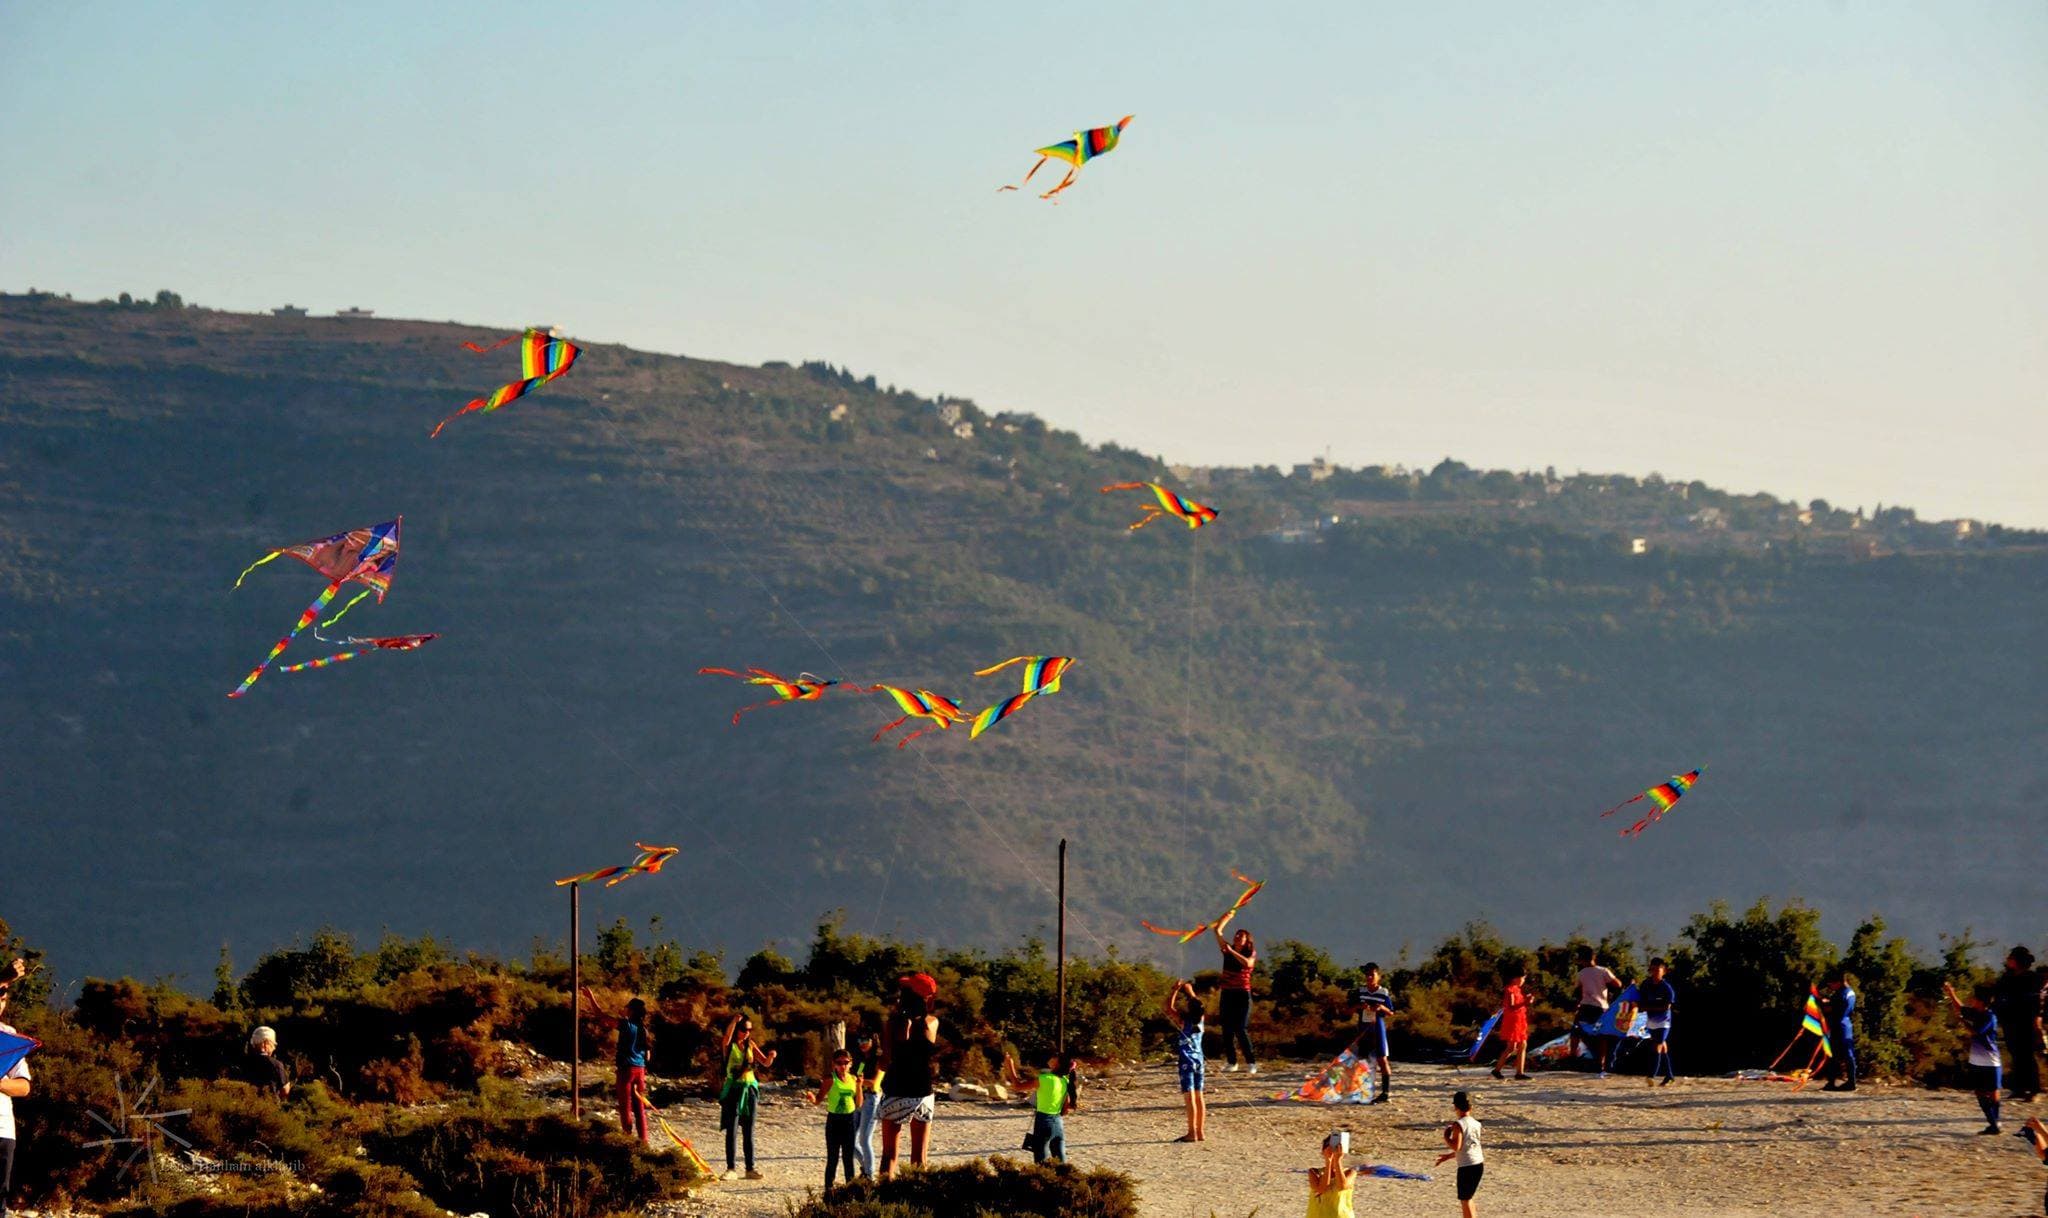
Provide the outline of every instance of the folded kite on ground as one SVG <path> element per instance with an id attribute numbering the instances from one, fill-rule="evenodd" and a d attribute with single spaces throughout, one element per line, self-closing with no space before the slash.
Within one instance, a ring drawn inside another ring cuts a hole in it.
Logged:
<path id="1" fill-rule="evenodd" d="M 1326 1065 L 1309 1073 L 1296 1090 L 1279 1092 L 1270 1097 L 1274 1101 L 1290 1101 L 1333 1104 L 1367 1104 L 1372 1102 L 1375 1082 L 1375 1071 L 1370 1063 L 1348 1047 L 1335 1059 Z"/>
<path id="2" fill-rule="evenodd" d="M 1058 159 L 1070 164 L 1070 169 L 1060 183 L 1038 197 L 1048 200 L 1064 191 L 1074 182 L 1080 167 L 1093 158 L 1106 154 L 1117 146 L 1122 132 L 1134 116 L 1127 115 L 1113 125 L 1076 132 L 1071 139 L 1037 149 L 1039 160 L 1018 185 L 1000 187 L 999 192 L 1016 190 L 1025 183 L 1050 159 Z"/>
<path id="3" fill-rule="evenodd" d="M 1652 787 L 1602 813 L 1603 818 L 1636 802 L 1647 800 L 1653 805 L 1652 810 L 1630 826 L 1621 831 L 1620 836 L 1626 837 L 1639 835 L 1652 824 L 1661 819 L 1699 779 L 1705 767 L 1674 776 L 1668 781 Z"/>
<path id="4" fill-rule="evenodd" d="M 806 672 L 792 680 L 762 669 L 750 668 L 743 673 L 721 667 L 703 667 L 698 670 L 700 675 L 721 675 L 736 678 L 749 684 L 767 687 L 777 695 L 775 699 L 745 706 L 733 714 L 732 722 L 735 726 L 745 713 L 785 702 L 821 700 L 825 690 L 840 683 L 834 680 L 827 680 Z"/>
<path id="5" fill-rule="evenodd" d="M 605 880 L 605 887 L 614 886 L 634 874 L 657 874 L 669 860 L 679 853 L 680 847 L 651 845 L 636 842 L 635 846 L 640 853 L 633 863 L 605 868 L 556 880 L 555 886 L 561 886 Z"/>
<path id="6" fill-rule="evenodd" d="M 290 631 L 275 644 L 269 653 L 228 697 L 241 697 L 305 627 L 313 623 L 345 584 L 360 583 L 366 588 L 321 625 L 335 623 L 365 597 L 374 593 L 380 604 L 389 589 L 399 551 L 402 518 L 270 551 L 243 571 L 235 583 L 237 589 L 253 570 L 281 556 L 295 557 L 331 581 L 302 614 Z"/>
<path id="7" fill-rule="evenodd" d="M 494 351 L 510 343 L 521 342 L 522 379 L 503 385 L 488 396 L 471 400 L 460 410 L 437 424 L 429 438 L 437 437 L 449 421 L 473 411 L 491 412 L 565 373 L 573 366 L 581 351 L 576 345 L 537 329 L 529 328 L 521 334 L 510 336 L 487 347 L 469 341 L 462 344 L 468 350 L 481 354 Z"/>
<path id="8" fill-rule="evenodd" d="M 1133 532 L 1156 520 L 1170 516 L 1184 521 L 1190 529 L 1197 529 L 1217 518 L 1218 512 L 1214 509 L 1184 498 L 1156 483 L 1146 482 L 1125 482 L 1100 487 L 1100 493 L 1107 493 L 1128 490 L 1149 490 L 1156 500 L 1156 505 L 1145 505 L 1145 516 L 1127 527 Z"/>

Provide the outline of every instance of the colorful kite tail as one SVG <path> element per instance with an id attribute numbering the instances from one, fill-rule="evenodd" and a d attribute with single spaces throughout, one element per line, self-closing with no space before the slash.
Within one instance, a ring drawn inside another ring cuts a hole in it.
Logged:
<path id="1" fill-rule="evenodd" d="M 1128 526 L 1128 531 L 1136 531 L 1159 519 L 1164 517 L 1168 514 L 1158 507 L 1149 506 L 1145 508 L 1146 515 L 1138 521 Z"/>
<path id="2" fill-rule="evenodd" d="M 252 563 L 240 574 L 234 584 L 234 588 L 238 589 L 242 584 L 248 575 L 261 566 L 279 557 L 285 551 L 279 550 L 274 550 Z"/>
<path id="3" fill-rule="evenodd" d="M 1051 190 L 1040 195 L 1040 199 L 1050 199 L 1069 188 L 1074 182 L 1078 173 L 1079 166 L 1075 165 L 1067 173 L 1060 183 Z"/>
<path id="4" fill-rule="evenodd" d="M 871 739 L 871 743 L 880 741 L 885 735 L 906 723 L 912 716 L 906 714 L 891 722 L 879 730 Z"/>
<path id="5" fill-rule="evenodd" d="M 322 668 L 350 661 L 366 653 L 360 651 L 350 650 L 308 661 L 297 663 L 279 668 L 279 674 L 283 675 Z"/>
<path id="6" fill-rule="evenodd" d="M 471 401 L 453 415 L 449 416 L 438 423 L 430 434 L 430 439 L 437 437 L 449 422 L 466 414 L 481 408 L 485 405 L 487 399 L 479 398 Z"/>
<path id="7" fill-rule="evenodd" d="M 345 604 L 342 609 L 320 623 L 319 626 L 324 627 L 332 626 L 354 607 L 373 593 L 374 589 L 365 589 Z"/>
<path id="8" fill-rule="evenodd" d="M 523 330 L 521 333 L 509 336 L 487 346 L 483 346 L 474 342 L 464 341 L 461 345 L 468 350 L 480 354 L 486 354 L 523 339 L 528 335 Z"/>
<path id="9" fill-rule="evenodd" d="M 1039 160 L 1017 185 L 1007 185 L 998 188 L 998 193 L 1017 190 L 1024 184 L 1028 182 L 1050 157 L 1041 157 Z"/>
<path id="10" fill-rule="evenodd" d="M 280 639 L 261 662 L 253 669 L 237 688 L 227 695 L 231 698 L 238 698 L 247 692 L 276 658 L 285 650 L 296 635 L 316 619 L 340 589 L 342 580 L 335 580 L 329 584 L 301 615 L 288 634 Z"/>

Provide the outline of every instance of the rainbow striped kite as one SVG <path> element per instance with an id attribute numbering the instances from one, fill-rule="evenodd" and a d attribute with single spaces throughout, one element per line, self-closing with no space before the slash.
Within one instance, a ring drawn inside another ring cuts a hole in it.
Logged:
<path id="1" fill-rule="evenodd" d="M 881 684 L 864 688 L 858 692 L 887 693 L 904 714 L 879 730 L 872 738 L 875 742 L 913 718 L 928 719 L 940 730 L 948 730 L 953 724 L 970 722 L 956 703 L 931 691 L 922 689 L 913 690 Z M 899 749 L 934 728 L 924 727 L 905 735 L 896 745 Z"/>
<path id="2" fill-rule="evenodd" d="M 582 352 L 576 345 L 537 329 L 529 328 L 521 334 L 507 337 L 488 347 L 465 341 L 463 347 L 480 354 L 488 353 L 513 342 L 521 342 L 522 379 L 503 385 L 486 397 L 474 399 L 453 415 L 436 425 L 429 437 L 437 437 L 449 421 L 473 411 L 491 412 L 567 372 Z"/>
<path id="3" fill-rule="evenodd" d="M 1832 1048 L 1825 1022 L 1817 987 L 1810 985 L 1809 994 L 1804 1006 L 1800 1031 L 1815 1035 L 1819 1039 L 1821 1053 L 1832 1058 Z"/>
<path id="4" fill-rule="evenodd" d="M 295 557 L 331 580 L 303 613 L 288 633 L 277 641 L 268 654 L 228 696 L 233 699 L 244 695 L 299 633 L 316 620 L 345 583 L 361 583 L 365 589 L 321 625 L 337 622 L 362 599 L 374 593 L 380 604 L 389 589 L 400 544 L 402 516 L 394 520 L 325 537 L 271 551 L 244 570 L 234 586 L 238 589 L 251 571 L 281 556 Z"/>
<path id="5" fill-rule="evenodd" d="M 833 680 L 825 680 L 805 671 L 793 681 L 763 669 L 749 668 L 743 673 L 720 667 L 703 667 L 698 670 L 700 675 L 721 675 L 736 678 L 749 684 L 767 687 L 776 695 L 775 699 L 745 706 L 733 714 L 732 722 L 735 726 L 745 713 L 785 702 L 821 700 L 825 690 L 840 683 Z"/>
<path id="6" fill-rule="evenodd" d="M 1603 818 L 1631 804 L 1648 799 L 1653 805 L 1652 809 L 1640 819 L 1620 832 L 1620 836 L 1626 837 L 1639 835 L 1671 809 L 1698 780 L 1706 767 L 1702 767 L 1674 777 L 1668 781 L 1650 788 L 1601 814 Z"/>
<path id="7" fill-rule="evenodd" d="M 631 864 L 609 867 L 557 880 L 554 885 L 563 886 L 605 880 L 605 887 L 614 886 L 635 874 L 652 874 L 660 872 L 665 864 L 680 851 L 678 846 L 657 846 L 636 842 L 635 847 L 641 853 Z"/>
<path id="8" fill-rule="evenodd" d="M 970 730 L 970 739 L 974 739 L 987 730 L 1024 707 L 1039 695 L 1060 692 L 1062 678 L 1078 661 L 1070 657 L 1056 656 L 1019 656 L 975 672 L 976 677 L 992 675 L 1013 665 L 1024 665 L 1021 692 L 976 714 Z"/>
<path id="9" fill-rule="evenodd" d="M 1170 516 L 1184 521 L 1190 529 L 1197 529 L 1217 518 L 1218 512 L 1214 509 L 1184 498 L 1156 483 L 1146 482 L 1124 482 L 1101 487 L 1101 493 L 1129 490 L 1149 490 L 1157 501 L 1157 505 L 1146 505 L 1144 517 L 1127 527 L 1133 532 L 1158 519 Z"/>
<path id="10" fill-rule="evenodd" d="M 282 667 L 278 670 L 281 675 L 327 667 L 380 651 L 396 651 L 401 652 L 414 650 L 440 637 L 437 633 L 373 638 L 349 638 L 339 641 L 356 649 Z"/>
<path id="11" fill-rule="evenodd" d="M 1059 159 L 1071 165 L 1061 183 L 1038 197 L 1049 200 L 1067 189 L 1075 180 L 1080 168 L 1091 159 L 1106 154 L 1117 146 L 1122 132 L 1134 116 L 1127 115 L 1115 124 L 1075 133 L 1071 139 L 1037 149 L 1039 160 L 1018 185 L 1000 187 L 999 192 L 1016 190 L 1025 183 L 1050 159 Z"/>
<path id="12" fill-rule="evenodd" d="M 1247 886 L 1231 907 L 1216 919 L 1186 930 L 1163 928 L 1141 919 L 1141 926 L 1153 933 L 1176 937 L 1179 943 L 1184 944 L 1213 929 L 1220 932 L 1264 887 L 1265 881 L 1253 881 L 1233 868 L 1231 872 L 1232 878 Z"/>

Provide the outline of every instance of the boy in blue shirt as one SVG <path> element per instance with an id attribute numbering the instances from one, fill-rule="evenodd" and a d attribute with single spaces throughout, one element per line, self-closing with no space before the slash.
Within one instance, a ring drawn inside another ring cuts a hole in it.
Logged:
<path id="1" fill-rule="evenodd" d="M 1379 1090 L 1371 1102 L 1376 1104 L 1388 1102 L 1391 1083 L 1389 1059 L 1388 1024 L 1394 1011 L 1394 998 L 1384 985 L 1378 963 L 1369 963 L 1365 966 L 1361 984 L 1354 989 L 1353 1000 L 1360 1022 L 1360 1031 L 1355 1041 L 1357 1055 L 1371 1066 L 1376 1064 L 1380 1082 Z"/>
<path id="2" fill-rule="evenodd" d="M 1847 971 L 1838 971 L 1832 975 L 1824 1000 L 1824 1013 L 1827 1017 L 1834 1051 L 1823 1068 L 1821 1076 L 1827 1081 L 1823 1091 L 1855 1091 L 1857 1087 L 1857 1066 L 1852 1018 L 1856 1007 L 1857 995 L 1850 985 Z"/>
<path id="3" fill-rule="evenodd" d="M 1662 957 L 1650 960 L 1648 976 L 1635 986 L 1637 1007 L 1645 1013 L 1648 1036 L 1655 1050 L 1655 1056 L 1648 1080 L 1649 1085 L 1656 1085 L 1660 1076 L 1665 1086 L 1674 1080 L 1675 1072 L 1669 1049 L 1669 1041 L 1676 1002 L 1675 988 L 1666 976 L 1668 965 Z"/>
<path id="4" fill-rule="evenodd" d="M 1203 1091 L 1205 1061 L 1203 1045 L 1204 1025 L 1202 1004 L 1191 982 L 1178 979 L 1166 1002 L 1166 1014 L 1174 1033 L 1174 1045 L 1180 1085 L 1188 1121 L 1188 1131 L 1176 1142 L 1199 1142 L 1205 1139 L 1206 1109 Z M 1186 997 L 1185 1005 L 1181 1000 L 1184 993 Z"/>
<path id="5" fill-rule="evenodd" d="M 1995 1135 L 2000 1133 L 2002 1071 L 1998 1040 L 1998 1020 L 1988 1007 L 1989 987 L 1983 987 L 1966 1006 L 1951 984 L 1944 982 L 1944 992 L 1960 1020 L 1969 1028 L 1968 1065 L 1973 1087 L 1988 1123 L 1980 1134 Z"/>

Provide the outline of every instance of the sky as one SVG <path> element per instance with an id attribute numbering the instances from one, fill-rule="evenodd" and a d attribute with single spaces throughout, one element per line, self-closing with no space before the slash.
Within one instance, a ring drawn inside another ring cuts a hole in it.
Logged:
<path id="1" fill-rule="evenodd" d="M 548 322 L 577 337 L 737 362 L 821 358 L 923 393 L 952 393 L 1190 464 L 1466 463 L 1697 478 L 1728 489 L 2048 528 L 2048 214 L 2048 5 L 2037 3 L 1512 4 L 591 4 L 0 3 L 0 291 L 36 287 L 91 298 L 169 288 L 213 308 L 342 307 L 496 327 Z M 1036 147 L 1133 113 L 1121 147 L 1089 165 L 1059 206 L 994 188 L 1021 179 Z"/>

